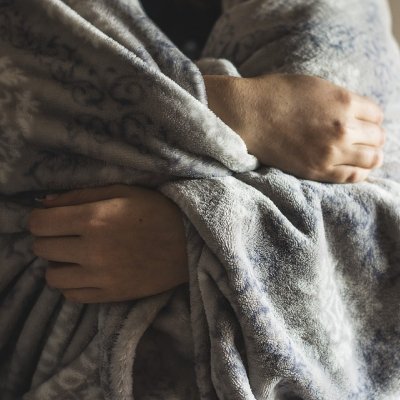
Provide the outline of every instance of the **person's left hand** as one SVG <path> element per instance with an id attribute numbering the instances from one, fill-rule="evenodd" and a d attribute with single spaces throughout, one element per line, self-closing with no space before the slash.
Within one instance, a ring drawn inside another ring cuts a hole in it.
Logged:
<path id="1" fill-rule="evenodd" d="M 33 247 L 34 254 L 49 261 L 49 266 L 46 272 L 46 279 L 49 286 L 60 290 L 68 300 L 83 303 L 93 303 L 131 300 L 157 294 L 188 281 L 186 243 L 182 218 L 179 208 L 171 201 L 157 191 L 134 186 L 114 185 L 105 187 L 76 190 L 62 194 L 53 200 L 47 199 L 43 200 L 44 209 L 35 209 L 30 215 L 28 223 L 30 232 L 35 236 Z"/>

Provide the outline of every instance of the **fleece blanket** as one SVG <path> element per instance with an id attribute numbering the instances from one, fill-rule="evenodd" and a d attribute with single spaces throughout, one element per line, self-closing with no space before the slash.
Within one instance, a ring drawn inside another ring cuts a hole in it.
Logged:
<path id="1" fill-rule="evenodd" d="M 197 65 L 185 57 L 148 18 L 137 0 L 0 0 L 0 397 L 4 400 L 110 400 L 149 399 L 388 400 L 400 399 L 400 159 L 400 53 L 390 33 L 388 5 L 382 0 L 224 0 L 222 14 Z M 190 283 L 164 294 L 132 302 L 88 306 L 66 302 L 57 291 L 49 289 L 42 278 L 47 262 L 34 256 L 30 249 L 32 239 L 26 228 L 26 219 L 38 194 L 116 183 L 143 185 L 161 190 L 181 207 L 186 228 Z M 202 73 L 250 76 L 273 72 L 314 74 L 376 99 L 385 110 L 388 135 L 385 166 L 362 184 L 336 185 L 300 180 L 275 169 L 260 166 L 240 138 L 208 109 Z"/>

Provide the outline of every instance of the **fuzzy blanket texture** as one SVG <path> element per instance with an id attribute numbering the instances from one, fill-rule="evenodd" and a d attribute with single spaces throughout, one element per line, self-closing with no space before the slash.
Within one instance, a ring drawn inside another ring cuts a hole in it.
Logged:
<path id="1" fill-rule="evenodd" d="M 200 399 L 251 400 L 399 400 L 400 391 L 400 54 L 390 32 L 388 5 L 382 0 L 224 0 L 222 13 L 197 64 L 186 58 L 148 18 L 137 0 L 0 0 L 0 399 L 5 400 L 155 400 Z M 37 194 L 117 183 L 157 188 L 176 202 L 184 213 L 191 282 L 172 291 L 137 301 L 117 304 L 83 305 L 66 302 L 59 293 L 46 287 L 43 277 L 47 262 L 33 255 L 26 221 Z M 385 110 L 387 137 L 385 165 L 364 183 L 344 185 L 323 184 L 299 179 L 272 168 L 260 167 L 256 159 L 248 154 L 243 140 L 208 109 L 202 73 L 254 76 L 274 72 L 299 73 L 320 76 L 378 101 Z"/>

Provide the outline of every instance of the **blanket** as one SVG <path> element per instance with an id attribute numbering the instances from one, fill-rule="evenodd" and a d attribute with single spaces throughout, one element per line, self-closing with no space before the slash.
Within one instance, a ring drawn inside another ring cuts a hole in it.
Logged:
<path id="1" fill-rule="evenodd" d="M 201 59 L 196 64 L 184 56 L 147 17 L 138 0 L 0 0 L 0 395 L 2 400 L 110 400 L 149 399 L 388 400 L 400 399 L 400 161 L 400 55 L 391 34 L 388 7 L 383 0 L 223 0 L 223 14 L 214 27 Z M 160 190 L 181 208 L 186 230 L 190 282 L 166 293 L 136 301 L 112 304 L 86 305 L 70 303 L 43 282 L 46 260 L 35 257 L 31 250 L 32 239 L 25 224 L 39 194 L 115 183 L 142 185 Z M 385 109 L 387 136 L 385 165 L 364 183 L 343 185 L 325 184 L 298 179 L 273 168 L 261 167 L 239 136 L 209 111 L 202 73 L 250 76 L 274 72 L 316 75 L 375 99 Z"/>

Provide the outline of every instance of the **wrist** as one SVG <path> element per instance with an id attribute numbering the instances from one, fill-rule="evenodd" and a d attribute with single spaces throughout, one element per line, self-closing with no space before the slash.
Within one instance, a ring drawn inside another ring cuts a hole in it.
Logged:
<path id="1" fill-rule="evenodd" d="M 246 145 L 249 153 L 256 155 L 257 151 L 257 136 L 259 135 L 258 128 L 265 134 L 266 129 L 265 125 L 258 127 L 260 118 L 265 122 L 264 118 L 266 109 L 261 107 L 260 99 L 253 95 L 254 89 L 258 90 L 257 83 L 253 78 L 241 78 L 218 75 L 204 75 L 204 79 L 208 101 L 209 108 L 227 125 L 240 136 Z M 258 113 L 261 117 L 255 118 Z"/>
<path id="2" fill-rule="evenodd" d="M 241 135 L 241 127 L 243 119 L 243 108 L 240 104 L 241 96 L 240 91 L 242 78 L 233 77 L 221 75 L 205 75 L 204 78 L 208 102 L 208 107 L 227 125 L 238 134 Z"/>

